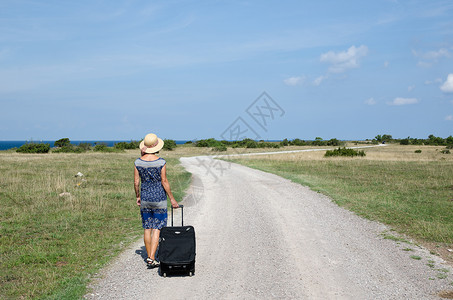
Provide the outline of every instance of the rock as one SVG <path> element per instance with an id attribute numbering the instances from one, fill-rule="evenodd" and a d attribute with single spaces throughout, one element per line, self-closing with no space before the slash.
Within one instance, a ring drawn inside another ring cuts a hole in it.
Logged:
<path id="1" fill-rule="evenodd" d="M 71 195 L 69 192 L 62 192 L 64 193 L 60 193 L 59 196 L 60 197 L 72 196 Z"/>
<path id="2" fill-rule="evenodd" d="M 79 172 L 74 176 L 77 177 L 83 177 L 84 175 L 80 172 Z"/>

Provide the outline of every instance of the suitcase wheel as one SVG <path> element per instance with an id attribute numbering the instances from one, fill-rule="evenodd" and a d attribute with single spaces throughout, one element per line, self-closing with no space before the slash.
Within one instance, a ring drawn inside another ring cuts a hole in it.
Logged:
<path id="1" fill-rule="evenodd" d="M 163 273 L 163 276 L 164 278 L 168 276 L 167 275 L 166 273 Z"/>
<path id="2" fill-rule="evenodd" d="M 195 274 L 193 272 L 189 272 L 189 276 L 191 277 Z"/>

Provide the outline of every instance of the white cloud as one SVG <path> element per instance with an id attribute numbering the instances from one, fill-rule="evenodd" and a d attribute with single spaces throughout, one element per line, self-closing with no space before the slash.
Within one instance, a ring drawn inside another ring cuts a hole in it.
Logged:
<path id="1" fill-rule="evenodd" d="M 453 73 L 450 73 L 447 78 L 447 79 L 440 87 L 441 90 L 446 93 L 453 93 Z"/>
<path id="2" fill-rule="evenodd" d="M 415 85 L 410 85 L 412 86 L 408 86 L 408 90 L 409 92 L 413 90 L 415 87 Z"/>
<path id="3" fill-rule="evenodd" d="M 421 59 L 422 60 L 418 61 L 417 66 L 422 67 L 430 67 L 435 63 L 437 63 L 439 59 L 443 58 L 447 58 L 451 57 L 451 55 L 447 48 L 442 48 L 436 51 L 430 51 L 423 53 L 415 51 L 417 50 L 412 50 L 413 55 Z"/>
<path id="4" fill-rule="evenodd" d="M 418 67 L 422 67 L 427 68 L 431 67 L 433 64 L 428 62 L 423 61 L 419 61 L 417 64 Z"/>
<path id="5" fill-rule="evenodd" d="M 313 83 L 315 86 L 319 86 L 323 80 L 324 80 L 328 77 L 326 76 L 322 75 L 318 77 L 313 81 Z"/>
<path id="6" fill-rule="evenodd" d="M 430 51 L 423 53 L 418 52 L 414 50 L 412 50 L 413 55 L 417 57 L 421 58 L 425 60 L 437 60 L 440 58 L 444 57 L 449 58 L 451 55 L 448 50 L 449 49 L 443 48 L 440 49 L 436 51 Z"/>
<path id="7" fill-rule="evenodd" d="M 375 99 L 374 98 L 370 98 L 366 100 L 365 99 L 365 104 L 372 106 L 370 105 L 375 105 L 377 103 Z"/>
<path id="8" fill-rule="evenodd" d="M 291 77 L 284 80 L 284 83 L 289 86 L 295 86 L 302 83 L 305 79 L 304 75 L 299 77 Z"/>
<path id="9" fill-rule="evenodd" d="M 332 51 L 325 53 L 320 56 L 320 61 L 330 63 L 331 65 L 328 72 L 336 73 L 340 73 L 344 72 L 349 69 L 353 68 L 357 68 L 359 65 L 359 60 L 363 57 L 367 55 L 369 49 L 364 44 L 359 47 L 351 46 L 348 50 L 336 53 Z"/>
<path id="10" fill-rule="evenodd" d="M 445 117 L 445 120 L 448 121 L 453 121 L 453 115 L 449 115 Z"/>
<path id="11" fill-rule="evenodd" d="M 398 106 L 404 105 L 415 104 L 419 102 L 418 99 L 414 98 L 407 98 L 397 97 L 391 102 L 387 104 L 391 105 Z"/>
<path id="12" fill-rule="evenodd" d="M 428 85 L 436 83 L 442 83 L 442 79 L 441 78 L 437 78 L 433 80 L 427 80 L 423 83 L 426 85 Z"/>

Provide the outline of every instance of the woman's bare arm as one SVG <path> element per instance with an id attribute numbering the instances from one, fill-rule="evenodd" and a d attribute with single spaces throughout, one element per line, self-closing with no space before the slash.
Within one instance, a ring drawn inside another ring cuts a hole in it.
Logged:
<path id="1" fill-rule="evenodd" d="M 139 173 L 136 167 L 134 165 L 134 188 L 136 196 L 136 202 L 139 207 L 141 202 L 140 193 L 140 178 Z"/>
<path id="2" fill-rule="evenodd" d="M 162 185 L 164 188 L 168 196 L 169 197 L 173 208 L 175 208 L 179 207 L 179 206 L 173 195 L 171 191 L 170 185 L 167 178 L 166 173 L 166 165 L 164 165 L 161 171 L 161 179 Z"/>

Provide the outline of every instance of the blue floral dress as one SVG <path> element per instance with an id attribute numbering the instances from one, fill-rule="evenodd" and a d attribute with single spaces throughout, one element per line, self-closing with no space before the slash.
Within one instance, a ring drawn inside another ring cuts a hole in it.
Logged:
<path id="1" fill-rule="evenodd" d="M 159 158 L 153 161 L 146 161 L 139 158 L 135 160 L 135 166 L 140 176 L 141 182 L 141 189 L 140 194 L 141 200 L 140 211 L 142 219 L 142 225 L 144 229 L 160 229 L 166 226 L 167 222 L 167 196 L 161 181 L 161 173 L 162 169 L 166 163 L 165 159 Z"/>

